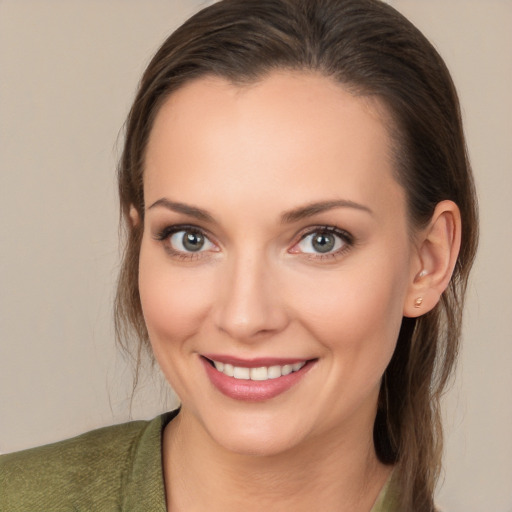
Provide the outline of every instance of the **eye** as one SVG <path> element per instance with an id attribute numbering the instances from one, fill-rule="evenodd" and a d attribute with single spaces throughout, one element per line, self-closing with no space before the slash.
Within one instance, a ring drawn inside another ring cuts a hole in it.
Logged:
<path id="1" fill-rule="evenodd" d="M 334 227 L 323 227 L 310 231 L 303 235 L 299 242 L 292 248 L 290 252 L 297 253 L 302 253 L 321 256 L 331 256 L 344 252 L 354 243 L 350 234 L 344 231 Z"/>
<path id="2" fill-rule="evenodd" d="M 161 242 L 166 250 L 171 256 L 183 259 L 194 259 L 207 252 L 218 252 L 218 248 L 201 229 L 194 226 L 175 225 L 166 227 L 155 235 L 155 239 Z"/>
<path id="3" fill-rule="evenodd" d="M 168 237 L 170 248 L 173 250 L 179 252 L 200 252 L 214 249 L 215 245 L 201 232 L 197 230 L 185 229 L 173 233 Z"/>

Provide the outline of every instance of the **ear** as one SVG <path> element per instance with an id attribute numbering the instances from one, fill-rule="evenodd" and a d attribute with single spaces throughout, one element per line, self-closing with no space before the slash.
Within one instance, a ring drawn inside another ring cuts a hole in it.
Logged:
<path id="1" fill-rule="evenodd" d="M 461 235 L 461 220 L 459 208 L 453 201 L 445 200 L 437 204 L 431 220 L 427 227 L 417 235 L 416 253 L 413 260 L 411 280 L 405 300 L 403 315 L 407 317 L 418 317 L 433 309 L 439 301 L 442 294 L 449 284 L 457 259 L 460 247 Z"/>
<path id="2" fill-rule="evenodd" d="M 136 227 L 139 225 L 140 221 L 140 216 L 137 210 L 133 204 L 131 204 L 129 210 L 129 216 L 132 226 L 132 227 Z"/>

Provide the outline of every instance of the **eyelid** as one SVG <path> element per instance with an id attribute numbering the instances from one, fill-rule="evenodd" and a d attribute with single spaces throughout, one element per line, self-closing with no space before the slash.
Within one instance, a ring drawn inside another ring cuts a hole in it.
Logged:
<path id="1" fill-rule="evenodd" d="M 345 230 L 336 226 L 328 225 L 315 225 L 313 226 L 309 226 L 300 231 L 297 237 L 298 241 L 294 243 L 296 243 L 302 240 L 306 237 L 312 234 L 319 233 L 332 233 L 338 236 L 347 243 L 351 244 L 355 242 L 354 236 L 352 234 Z"/>
<path id="2" fill-rule="evenodd" d="M 164 240 L 170 236 L 178 232 L 183 231 L 188 231 L 200 233 L 211 241 L 212 238 L 208 231 L 198 226 L 191 224 L 174 224 L 170 225 L 167 225 L 161 229 L 158 230 L 154 235 L 154 239 L 159 240 Z"/>

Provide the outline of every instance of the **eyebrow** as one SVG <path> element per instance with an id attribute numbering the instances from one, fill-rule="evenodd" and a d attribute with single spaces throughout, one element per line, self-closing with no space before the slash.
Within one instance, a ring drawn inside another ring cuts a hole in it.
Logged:
<path id="1" fill-rule="evenodd" d="M 361 204 L 348 200 L 339 199 L 341 200 L 322 201 L 311 203 L 307 205 L 293 209 L 282 214 L 281 219 L 281 223 L 292 223 L 335 208 L 350 208 L 366 212 L 373 216 L 374 215 L 371 209 Z"/>
<path id="2" fill-rule="evenodd" d="M 156 201 L 150 206 L 146 209 L 148 210 L 152 209 L 156 207 L 163 207 L 174 212 L 183 214 L 188 215 L 202 221 L 211 223 L 214 222 L 213 216 L 205 210 L 194 206 L 179 202 L 172 201 L 166 198 L 161 198 Z"/>
<path id="3" fill-rule="evenodd" d="M 351 208 L 366 212 L 373 216 L 373 211 L 369 208 L 353 201 L 340 199 L 342 200 L 335 200 L 315 202 L 284 212 L 281 216 L 281 224 L 293 223 L 320 213 L 337 208 Z M 172 211 L 190 216 L 202 221 L 213 223 L 214 219 L 210 213 L 203 209 L 183 203 L 170 200 L 166 198 L 160 198 L 148 207 L 147 211 L 156 207 L 162 207 Z"/>

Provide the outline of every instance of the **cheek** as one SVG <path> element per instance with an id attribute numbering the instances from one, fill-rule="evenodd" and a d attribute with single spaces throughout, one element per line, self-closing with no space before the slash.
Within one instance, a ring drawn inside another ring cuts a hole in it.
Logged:
<path id="1" fill-rule="evenodd" d="M 311 290 L 306 295 L 296 288 L 293 293 L 296 299 L 297 309 L 304 313 L 299 315 L 306 328 L 331 352 L 343 351 L 343 357 L 360 357 L 371 365 L 377 359 L 390 359 L 395 346 L 402 319 L 403 303 L 407 286 L 407 280 L 404 271 L 406 263 L 402 257 L 390 264 L 391 259 L 381 260 L 373 258 L 366 261 L 358 260 L 357 265 L 348 265 L 342 270 L 337 270 L 331 273 L 317 274 L 314 279 L 302 281 L 301 288 Z"/>
<path id="2" fill-rule="evenodd" d="M 209 282 L 208 274 L 199 271 L 171 265 L 165 253 L 148 247 L 143 243 L 141 250 L 139 268 L 139 290 L 144 317 L 152 345 L 156 350 L 156 345 L 160 345 L 166 342 L 178 341 L 193 336 L 207 312 L 210 299 L 208 295 L 212 288 Z"/>

